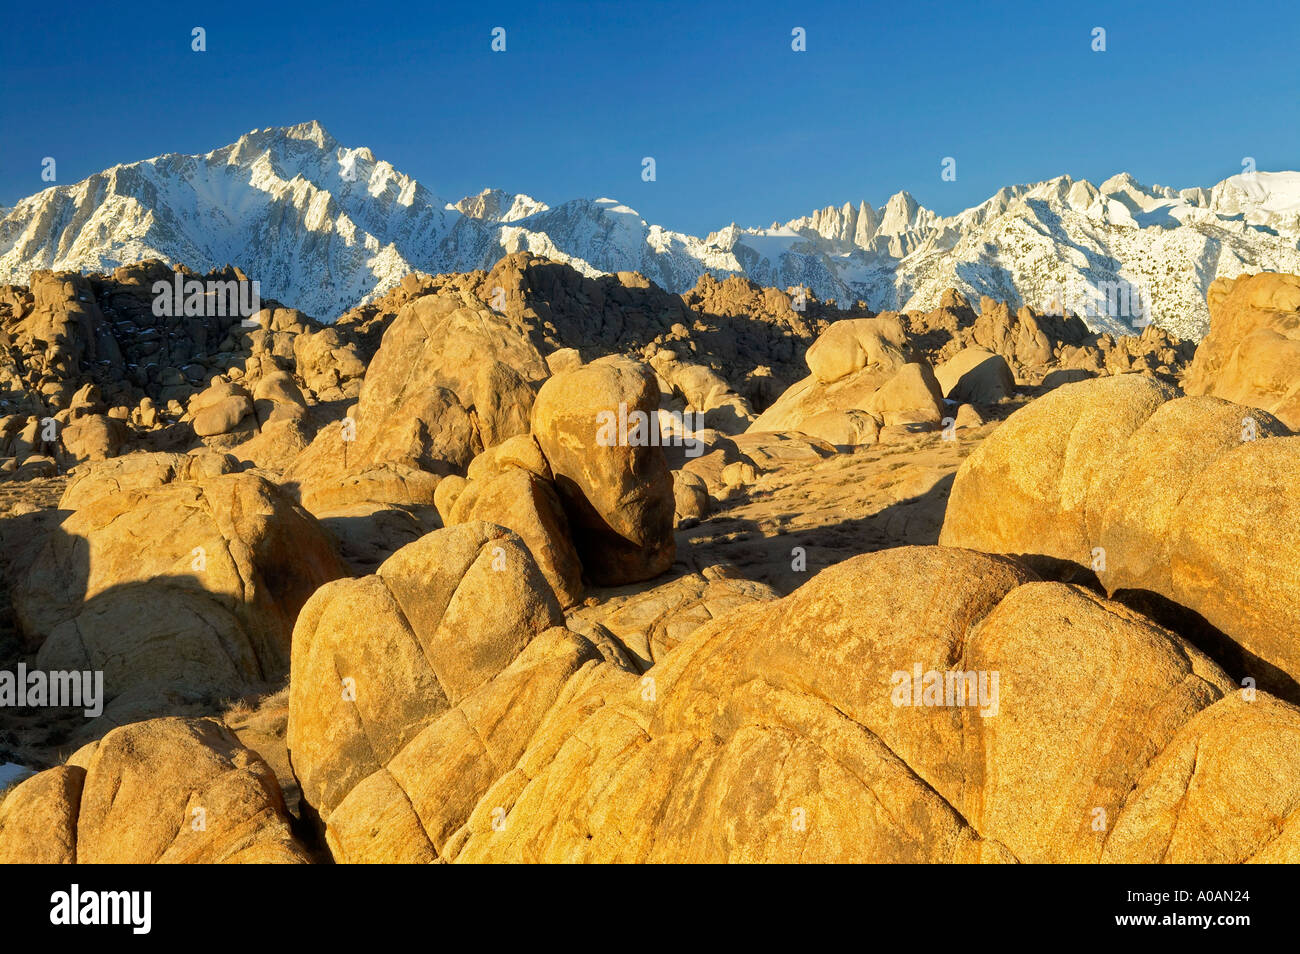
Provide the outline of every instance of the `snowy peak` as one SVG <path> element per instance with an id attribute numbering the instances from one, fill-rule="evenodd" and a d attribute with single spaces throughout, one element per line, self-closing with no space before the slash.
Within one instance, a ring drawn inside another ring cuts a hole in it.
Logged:
<path id="1" fill-rule="evenodd" d="M 215 151 L 214 155 L 229 150 L 233 152 L 260 152 L 268 149 L 273 150 L 285 148 L 292 142 L 300 142 L 312 147 L 314 152 L 330 151 L 338 148 L 339 144 L 317 120 L 284 127 L 269 127 L 265 129 L 255 129 L 243 135 L 232 145 Z"/>
<path id="2" fill-rule="evenodd" d="M 673 292 L 691 288 L 702 273 L 744 275 L 766 286 L 806 286 L 823 299 L 864 300 L 874 309 L 933 309 L 950 286 L 976 301 L 982 295 L 1042 307 L 1051 301 L 1087 304 L 1101 288 L 1129 285 L 1149 298 L 1153 321 L 1184 337 L 1200 337 L 1208 325 L 1204 294 L 1215 276 L 1267 270 L 1300 272 L 1300 172 L 1264 172 L 1236 175 L 1210 187 L 1145 186 L 1125 172 L 1096 185 L 1067 176 L 1000 189 L 978 206 L 943 217 L 900 190 L 878 207 L 861 198 L 764 228 L 730 225 L 701 239 L 653 224 L 614 198 L 576 199 L 552 206 L 524 194 L 489 188 L 450 204 L 364 147 L 343 146 L 316 120 L 296 125 L 253 130 L 227 145 L 201 155 L 170 154 L 113 167 L 73 185 L 56 185 L 0 211 L 0 280 L 24 282 L 34 269 L 104 270 L 146 258 L 160 258 L 204 271 L 233 262 L 261 281 L 263 293 L 327 319 L 394 286 L 408 271 L 440 272 L 490 267 L 503 254 L 523 250 L 562 261 L 589 275 L 634 270 Z M 1076 308 L 1095 329 L 1133 331 L 1133 317 Z"/>
<path id="3" fill-rule="evenodd" d="M 338 143 L 324 128 L 316 119 L 311 121 L 277 130 L 268 130 L 268 132 L 278 132 L 282 138 L 290 140 L 300 140 L 312 143 L 320 150 L 330 150 L 337 147 Z"/>
<path id="4" fill-rule="evenodd" d="M 890 235 L 899 235 L 916 228 L 920 223 L 922 208 L 908 192 L 900 191 L 889 198 L 884 207 L 879 232 Z M 927 218 L 933 218 L 932 214 L 925 210 Z"/>
<path id="5" fill-rule="evenodd" d="M 497 189 L 485 189 L 476 195 L 466 197 L 453 204 L 449 204 L 446 208 L 455 210 L 468 217 L 486 222 L 512 222 L 546 210 L 548 206 L 524 194 L 511 194 Z"/>
<path id="6" fill-rule="evenodd" d="M 862 201 L 856 208 L 848 201 L 840 207 L 830 206 L 814 212 L 809 216 L 789 222 L 786 227 L 797 232 L 807 230 L 830 242 L 856 244 L 870 240 L 878 223 L 878 216 L 869 203 Z"/>
<path id="7" fill-rule="evenodd" d="M 1300 172 L 1257 172 L 1232 176 L 1210 190 L 1207 203 L 1212 210 L 1228 215 L 1241 214 L 1248 216 L 1248 221 L 1263 224 L 1300 215 Z"/>

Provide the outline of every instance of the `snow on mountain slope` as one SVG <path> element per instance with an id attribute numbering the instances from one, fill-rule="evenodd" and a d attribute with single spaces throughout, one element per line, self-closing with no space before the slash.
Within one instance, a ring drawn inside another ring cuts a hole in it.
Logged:
<path id="1" fill-rule="evenodd" d="M 448 203 L 445 208 L 460 212 L 468 217 L 487 222 L 511 222 L 547 210 L 547 206 L 529 196 L 521 194 L 513 195 L 497 189 L 485 189 L 477 195 L 466 197 L 455 203 Z"/>
<path id="2" fill-rule="evenodd" d="M 1063 176 L 1042 183 L 1004 187 L 983 203 L 954 216 L 941 217 L 900 191 L 878 209 L 863 200 L 763 228 L 729 226 L 700 239 L 650 224 L 616 199 L 579 199 L 552 207 L 526 195 L 490 189 L 450 204 L 365 149 L 344 147 L 313 121 L 293 127 L 255 130 L 228 146 L 197 156 L 172 154 L 111 168 L 73 185 L 55 186 L 0 211 L 0 280 L 23 281 L 36 268 L 103 270 L 151 256 L 205 270 L 233 262 L 261 281 L 263 295 L 293 304 L 324 320 L 389 289 L 409 270 L 435 272 L 489 267 L 503 254 L 524 249 L 571 264 L 588 275 L 633 269 L 673 292 L 691 288 L 701 273 L 743 274 L 764 285 L 808 287 L 821 298 L 864 300 L 873 308 L 933 308 L 948 287 L 1043 308 L 1064 304 L 1101 330 L 1130 331 L 1146 320 L 1147 311 L 1114 307 L 1116 290 L 1149 307 L 1150 319 L 1183 337 L 1200 337 L 1209 325 L 1204 293 L 1215 276 L 1266 270 L 1300 272 L 1300 172 L 1263 172 L 1232 177 L 1210 188 L 1147 187 L 1123 173 L 1097 185 Z"/>
<path id="3" fill-rule="evenodd" d="M 201 156 L 170 155 L 114 167 L 71 186 L 54 187 L 18 203 L 0 223 L 0 274 L 19 281 L 36 268 L 104 269 L 146 257 L 158 257 L 205 270 L 231 261 L 261 281 L 264 295 L 326 311 L 371 294 L 378 285 L 390 285 L 418 263 L 441 266 L 458 260 L 445 250 L 464 217 L 446 211 L 436 197 L 385 162 L 376 162 L 368 150 L 341 149 L 317 123 L 253 132 L 233 144 Z"/>

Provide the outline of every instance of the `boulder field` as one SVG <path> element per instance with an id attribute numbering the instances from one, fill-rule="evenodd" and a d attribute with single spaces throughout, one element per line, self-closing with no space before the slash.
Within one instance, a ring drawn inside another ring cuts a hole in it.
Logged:
<path id="1" fill-rule="evenodd" d="M 593 278 L 521 251 L 479 272 L 410 277 L 327 325 L 273 301 L 251 318 L 155 315 L 151 284 L 192 273 L 151 261 L 103 275 L 37 272 L 29 285 L 0 287 L 1 381 L 9 395 L 0 427 L 0 762 L 30 766 L 0 791 L 0 861 L 11 863 L 860 862 L 1215 863 L 1300 861 L 1300 497 L 1299 368 L 1300 277 L 1268 274 L 1216 280 L 1209 291 L 1210 333 L 1198 345 L 1149 327 L 1130 337 L 1093 334 L 1082 320 L 949 293 L 932 313 L 874 313 L 736 279 L 705 276 L 691 292 L 672 296 L 634 272 Z M 6 673 L 28 671 L 100 674 L 98 707 L 6 701 Z M 243 281 L 233 267 L 205 278 Z"/>

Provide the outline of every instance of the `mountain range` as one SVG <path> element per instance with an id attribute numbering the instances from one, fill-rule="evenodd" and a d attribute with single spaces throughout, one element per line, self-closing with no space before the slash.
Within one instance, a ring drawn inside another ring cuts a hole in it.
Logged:
<path id="1" fill-rule="evenodd" d="M 1233 176 L 1209 188 L 1145 187 L 1123 172 L 1098 185 L 1064 176 L 1034 184 L 1005 187 L 981 204 L 952 216 L 939 216 L 900 191 L 880 206 L 847 203 L 764 228 L 728 226 L 701 238 L 647 223 L 635 210 L 610 198 L 577 199 L 552 207 L 527 195 L 491 190 L 450 203 L 365 148 L 344 147 L 315 122 L 257 130 L 204 155 L 171 154 L 112 167 L 73 185 L 55 185 L 0 211 L 0 281 L 24 282 L 35 269 L 98 271 L 155 257 L 205 271 L 231 262 L 261 282 L 261 293 L 328 321 L 358 303 L 384 293 L 410 271 L 447 272 L 489 267 L 504 254 L 524 250 L 569 263 L 588 275 L 635 270 L 672 292 L 692 288 L 702 273 L 744 275 L 765 286 L 804 286 L 822 299 L 863 300 L 874 310 L 935 308 L 947 287 L 1047 310 L 1063 303 L 1097 330 L 1132 332 L 1136 319 L 1088 305 L 1116 283 L 1142 291 L 1152 321 L 1181 337 L 1199 339 L 1209 327 L 1205 293 L 1213 278 L 1262 271 L 1300 272 L 1300 172 L 1258 172 Z"/>

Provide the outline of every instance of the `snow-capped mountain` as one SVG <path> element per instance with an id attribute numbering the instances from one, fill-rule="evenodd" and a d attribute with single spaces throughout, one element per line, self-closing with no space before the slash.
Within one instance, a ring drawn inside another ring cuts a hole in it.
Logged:
<path id="1" fill-rule="evenodd" d="M 936 306 L 946 288 L 1028 304 L 1045 311 L 1061 305 L 1084 315 L 1095 329 L 1130 333 L 1149 319 L 1183 337 L 1200 338 L 1209 326 L 1204 294 L 1215 277 L 1262 271 L 1295 271 L 1300 263 L 1300 172 L 1257 173 L 1232 177 L 1209 189 L 1146 188 L 1124 173 L 1097 185 L 1065 176 L 1033 185 L 1004 188 L 982 204 L 951 217 L 935 216 L 903 192 L 892 197 L 881 210 L 845 205 L 763 231 L 737 230 L 709 237 L 715 241 L 753 247 L 757 235 L 786 244 L 786 255 L 769 246 L 749 272 L 758 280 L 798 280 L 791 268 L 808 267 L 810 251 L 798 241 L 811 241 L 830 266 L 820 261 L 813 268 L 832 272 L 848 296 L 863 298 L 873 306 L 923 310 Z M 779 261 L 787 270 L 767 273 Z"/>
<path id="2" fill-rule="evenodd" d="M 204 270 L 233 262 L 261 281 L 262 292 L 326 320 L 392 287 L 408 271 L 438 272 L 488 267 L 505 253 L 526 249 L 571 264 L 588 275 L 633 269 L 674 292 L 689 289 L 703 272 L 746 275 L 764 285 L 806 286 L 823 299 L 864 300 L 873 308 L 933 308 L 948 287 L 1043 308 L 1063 304 L 1100 328 L 1129 332 L 1146 317 L 1184 337 L 1201 337 L 1208 324 L 1204 293 L 1215 276 L 1266 270 L 1300 271 L 1300 172 L 1237 175 L 1209 188 L 1144 187 L 1123 173 L 1097 186 L 1064 176 L 1038 184 L 1003 188 L 984 203 L 954 216 L 939 216 L 900 191 L 877 209 L 866 202 L 830 207 L 771 228 L 726 227 L 702 239 L 648 224 L 636 211 L 611 199 L 580 199 L 551 207 L 526 195 L 489 190 L 450 204 L 365 149 L 344 147 L 313 123 L 254 131 L 228 146 L 197 156 L 173 154 L 110 168 L 74 185 L 51 187 L 0 212 L 0 281 L 23 281 L 35 268 L 97 270 L 154 256 Z M 1115 308 L 1117 288 L 1121 302 L 1131 292 L 1133 309 Z"/>

